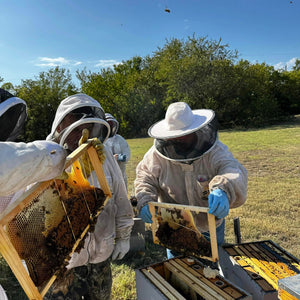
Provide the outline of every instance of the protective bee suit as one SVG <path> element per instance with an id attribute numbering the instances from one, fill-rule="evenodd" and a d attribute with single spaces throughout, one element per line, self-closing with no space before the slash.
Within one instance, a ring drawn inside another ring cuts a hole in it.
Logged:
<path id="1" fill-rule="evenodd" d="M 0 284 L 0 299 L 3 300 L 8 300 L 7 296 L 2 286 Z"/>
<path id="2" fill-rule="evenodd" d="M 191 110 L 185 102 L 178 102 L 170 105 L 166 113 L 165 119 L 152 125 L 147 132 L 150 136 L 155 138 L 154 144 L 144 156 L 143 160 L 139 163 L 136 169 L 135 192 L 138 202 L 138 211 L 142 211 L 148 202 L 152 201 L 205 207 L 209 207 L 209 194 L 216 190 L 224 194 L 224 203 L 228 202 L 228 208 L 224 207 L 225 213 L 215 214 L 217 217 L 216 226 L 223 224 L 223 218 L 228 212 L 230 208 L 238 207 L 245 202 L 247 190 L 247 171 L 233 156 L 225 145 L 218 140 L 215 113 L 210 110 Z M 208 226 L 206 214 L 200 213 L 195 218 L 196 225 L 200 232 L 208 232 Z M 185 143 L 187 139 L 191 139 L 189 143 Z"/>
<path id="3" fill-rule="evenodd" d="M 75 252 L 72 256 L 67 267 L 77 272 L 75 277 L 80 279 L 80 287 L 84 284 L 89 285 L 92 279 L 85 276 L 87 282 L 83 282 L 81 272 L 85 273 L 82 268 L 87 266 L 88 270 L 108 261 L 112 255 L 112 259 L 120 259 L 126 254 L 129 249 L 129 242 L 131 231 L 133 224 L 133 209 L 127 197 L 127 193 L 120 169 L 112 154 L 104 143 L 108 136 L 110 131 L 109 125 L 105 120 L 105 115 L 103 110 L 98 101 L 87 95 L 83 94 L 76 94 L 65 99 L 61 102 L 57 110 L 50 135 L 49 133 L 47 140 L 53 140 L 65 145 L 70 151 L 74 151 L 81 135 L 82 129 L 87 127 L 91 134 L 89 138 L 96 137 L 103 143 L 106 157 L 103 166 L 103 170 L 112 195 L 103 210 L 100 214 L 95 225 L 95 230 L 86 237 L 84 242 L 84 246 L 79 253 Z M 107 291 L 103 291 L 100 296 L 101 287 L 96 295 L 97 288 L 87 287 L 89 297 L 96 299 L 109 299 L 111 280 L 111 275 L 108 271 L 109 282 L 104 284 L 100 283 L 95 279 L 96 285 L 103 285 L 107 284 Z M 78 293 L 78 287 L 72 287 L 73 283 L 67 287 L 68 291 L 66 299 L 71 299 L 75 297 L 74 293 Z M 95 172 L 93 171 L 88 179 L 91 183 L 100 188 Z M 62 281 L 60 289 L 62 291 L 63 283 Z M 105 266 L 110 269 L 110 264 Z M 100 276 L 95 269 L 95 274 Z M 52 294 L 50 299 L 55 299 Z M 107 271 L 98 271 L 104 273 Z M 88 271 L 89 274 L 93 272 Z"/>
<path id="4" fill-rule="evenodd" d="M 21 99 L 12 95 L 3 89 L 0 89 L 0 165 L 0 195 L 9 195 L 25 187 L 29 184 L 39 181 L 44 181 L 56 177 L 62 173 L 67 152 L 62 147 L 53 142 L 39 141 L 35 141 L 31 143 L 17 143 L 11 142 L 16 139 L 22 129 L 27 116 L 26 109 L 26 103 Z"/>
<path id="5" fill-rule="evenodd" d="M 5 90 L 0 89 L 0 180 L 0 214 L 13 202 L 20 196 L 27 186 L 35 182 L 48 180 L 61 174 L 63 170 L 67 153 L 61 146 L 53 142 L 39 141 L 35 141 L 31 143 L 18 143 L 12 142 L 17 138 L 23 127 L 27 116 L 25 101 L 19 98 L 14 96 Z M 7 299 L 3 289 L 0 287 L 0 299 Z"/>
<path id="6" fill-rule="evenodd" d="M 109 137 L 106 141 L 105 143 L 111 151 L 116 159 L 121 170 L 126 187 L 127 189 L 127 184 L 126 165 L 127 163 L 130 159 L 131 152 L 129 146 L 127 142 L 121 135 L 117 134 L 119 127 L 119 123 L 111 114 L 107 113 L 105 114 L 106 120 L 109 124 L 111 129 Z"/>

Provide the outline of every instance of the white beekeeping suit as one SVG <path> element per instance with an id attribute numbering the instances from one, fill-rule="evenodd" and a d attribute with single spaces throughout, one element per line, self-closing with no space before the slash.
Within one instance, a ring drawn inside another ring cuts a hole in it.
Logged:
<path id="1" fill-rule="evenodd" d="M 8 299 L 4 290 L 0 284 L 0 300 L 7 300 Z"/>
<path id="2" fill-rule="evenodd" d="M 92 299 L 99 299 L 99 294 L 101 294 L 101 299 L 109 299 L 112 279 L 110 265 L 110 260 L 122 259 L 129 250 L 130 244 L 130 236 L 133 223 L 133 210 L 127 197 L 127 193 L 120 169 L 112 154 L 108 149 L 105 141 L 109 135 L 110 129 L 109 125 L 105 119 L 105 114 L 99 102 L 86 94 L 75 94 L 64 99 L 57 108 L 51 131 L 47 138 L 49 140 L 53 140 L 66 146 L 69 151 L 73 151 L 77 148 L 82 135 L 82 130 L 87 129 L 90 133 L 89 137 L 101 141 L 104 145 L 105 160 L 103 164 L 103 170 L 112 195 L 97 219 L 94 231 L 89 233 L 85 238 L 83 248 L 78 252 L 73 253 L 68 265 L 69 273 L 74 275 L 76 282 L 70 282 L 67 286 L 67 294 L 65 294 L 65 299 L 81 299 L 81 297 Z M 65 277 L 56 281 L 57 287 L 49 299 L 53 299 L 53 294 L 57 295 L 64 288 Z M 87 178 L 96 187 L 100 187 L 94 170 Z M 81 272 L 86 272 L 86 276 L 80 276 Z M 86 290 L 77 287 L 88 286 Z M 87 272 L 86 269 L 93 270 Z"/>
<path id="3" fill-rule="evenodd" d="M 122 173 L 126 187 L 127 189 L 127 184 L 126 165 L 127 163 L 130 159 L 131 152 L 129 146 L 127 142 L 121 135 L 117 134 L 117 133 L 119 127 L 119 123 L 111 114 L 107 113 L 105 114 L 106 120 L 109 124 L 111 129 L 111 132 L 109 137 L 105 143 L 112 152 L 114 156 L 117 161 Z"/>
<path id="4" fill-rule="evenodd" d="M 22 99 L 15 97 L 5 90 L 0 89 L 0 214 L 16 199 L 20 196 L 26 187 L 31 184 L 38 181 L 44 181 L 56 177 L 62 173 L 64 166 L 67 153 L 61 146 L 53 142 L 41 141 L 37 141 L 30 143 L 17 143 L 13 142 L 18 136 L 21 131 L 27 117 L 26 104 Z M 7 299 L 4 289 L 0 286 L 0 300 Z"/>
<path id="5" fill-rule="evenodd" d="M 62 173 L 64 166 L 67 153 L 61 146 L 56 143 L 48 141 L 36 141 L 29 143 L 18 142 L 20 143 L 13 142 L 17 137 L 22 129 L 26 119 L 26 103 L 21 99 L 12 95 L 3 89 L 0 89 L 0 196 L 8 196 L 26 187 L 30 184 L 35 182 L 48 180 L 58 176 Z"/>
<path id="6" fill-rule="evenodd" d="M 214 111 L 207 109 L 200 109 L 192 110 L 186 102 L 176 102 L 169 105 L 164 119 L 155 123 L 149 128 L 148 133 L 154 140 L 154 145 L 150 148 L 136 168 L 135 193 L 138 202 L 137 209 L 142 219 L 148 223 L 152 222 L 148 204 L 151 201 L 205 207 L 209 207 L 209 213 L 216 215 L 217 235 L 218 244 L 222 244 L 224 240 L 225 217 L 229 214 L 229 209 L 241 206 L 246 201 L 248 176 L 247 171 L 233 156 L 228 147 L 219 141 L 218 136 L 216 115 Z M 195 224 L 200 232 L 207 233 L 208 229 L 207 215 L 199 212 L 195 217 Z"/>

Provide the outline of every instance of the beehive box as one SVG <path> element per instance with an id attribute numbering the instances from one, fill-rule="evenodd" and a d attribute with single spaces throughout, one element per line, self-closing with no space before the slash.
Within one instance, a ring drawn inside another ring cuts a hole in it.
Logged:
<path id="1" fill-rule="evenodd" d="M 56 278 L 63 275 L 69 260 L 74 251 L 80 251 L 83 239 L 89 231 L 93 231 L 93 226 L 111 194 L 102 167 L 95 149 L 89 143 L 81 146 L 68 157 L 65 167 L 69 176 L 66 180 L 57 179 L 35 184 L 0 215 L 0 252 L 10 267 L 29 299 L 42 299 Z M 85 179 L 82 172 L 80 162 L 83 155 L 89 155 L 91 163 L 96 173 L 101 189 L 96 188 Z"/>
<path id="2" fill-rule="evenodd" d="M 235 299 L 252 299 L 252 297 L 245 291 L 230 282 L 220 275 L 215 276 L 215 278 L 206 278 L 204 268 L 206 267 L 200 262 L 191 257 L 179 257 L 139 269 L 135 271 L 136 279 L 137 299 L 157 300 L 168 299 L 189 299 L 196 300 L 206 299 L 210 300 Z"/>
<path id="3" fill-rule="evenodd" d="M 219 251 L 219 260 L 224 276 L 250 293 L 253 297 L 253 299 L 278 299 L 278 283 L 281 279 L 296 275 L 300 273 L 300 264 L 299 260 L 270 240 L 262 241 L 223 246 Z"/>

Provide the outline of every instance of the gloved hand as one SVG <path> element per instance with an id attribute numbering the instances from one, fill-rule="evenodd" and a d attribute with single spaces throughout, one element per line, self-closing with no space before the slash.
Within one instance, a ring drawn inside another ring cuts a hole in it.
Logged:
<path id="1" fill-rule="evenodd" d="M 146 223 L 152 223 L 152 216 L 149 210 L 149 208 L 148 204 L 144 206 L 143 206 L 140 211 L 140 216 L 142 220 Z"/>
<path id="2" fill-rule="evenodd" d="M 210 193 L 208 197 L 209 205 L 209 213 L 214 215 L 219 218 L 223 218 L 228 215 L 229 211 L 229 201 L 227 195 L 223 190 L 219 189 L 215 189 Z"/>
<path id="3" fill-rule="evenodd" d="M 122 259 L 129 250 L 130 248 L 130 239 L 117 239 L 115 245 L 112 255 L 112 260 L 118 260 Z"/>
<path id="4" fill-rule="evenodd" d="M 126 154 L 118 154 L 117 161 L 124 162 L 126 162 Z"/>
<path id="5" fill-rule="evenodd" d="M 82 136 L 79 141 L 78 144 L 79 146 L 88 141 L 91 141 L 92 146 L 94 147 L 97 152 L 99 160 L 103 164 L 105 160 L 104 146 L 98 138 L 88 139 L 89 133 L 88 129 L 83 129 L 82 132 Z M 89 157 L 87 153 L 85 153 L 82 157 L 82 163 L 84 171 L 87 177 L 92 171 L 93 169 L 93 167 L 90 161 Z"/>

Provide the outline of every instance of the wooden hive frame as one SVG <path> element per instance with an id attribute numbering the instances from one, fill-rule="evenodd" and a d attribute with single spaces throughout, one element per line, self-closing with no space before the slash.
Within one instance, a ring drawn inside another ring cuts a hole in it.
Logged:
<path id="1" fill-rule="evenodd" d="M 214 262 L 219 260 L 218 251 L 217 240 L 216 229 L 215 216 L 208 213 L 209 208 L 205 207 L 191 206 L 175 204 L 165 203 L 153 202 L 149 202 L 149 209 L 152 216 L 152 229 L 153 241 L 155 244 L 159 244 L 166 247 L 168 245 L 162 245 L 159 239 L 156 235 L 156 231 L 159 226 L 158 220 L 156 216 L 156 209 L 161 208 L 172 209 L 176 209 L 190 212 L 201 213 L 206 213 L 208 222 L 210 237 L 211 252 L 212 256 L 202 256 L 200 257 Z M 195 228 L 198 233 L 203 236 L 196 227 Z"/>
<path id="2" fill-rule="evenodd" d="M 34 185 L 27 191 L 16 201 L 5 210 L 0 216 L 0 253 L 6 261 L 22 287 L 24 291 L 29 299 L 42 299 L 45 295 L 57 277 L 57 271 L 42 288 L 38 288 L 34 283 L 22 261 L 18 253 L 5 230 L 5 226 L 19 213 L 33 201 L 39 195 L 50 186 L 53 180 L 42 182 Z M 111 192 L 106 180 L 101 162 L 99 160 L 96 150 L 92 147 L 91 143 L 85 143 L 79 147 L 67 157 L 65 169 L 68 169 L 78 158 L 87 153 L 97 176 L 98 181 L 105 196 L 105 204 L 111 196 Z M 83 238 L 90 229 L 90 223 L 84 230 L 74 244 L 71 253 L 68 255 L 72 255 Z"/>

